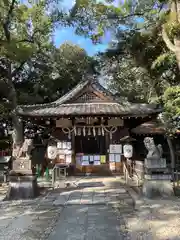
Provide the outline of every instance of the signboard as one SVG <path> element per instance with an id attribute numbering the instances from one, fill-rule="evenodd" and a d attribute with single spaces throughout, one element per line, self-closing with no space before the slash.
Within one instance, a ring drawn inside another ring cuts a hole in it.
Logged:
<path id="1" fill-rule="evenodd" d="M 66 150 L 64 149 L 71 150 L 71 142 L 66 142 L 62 141 L 64 142 L 57 142 L 57 148 L 59 149 L 63 149 Z"/>
<path id="2" fill-rule="evenodd" d="M 110 148 L 110 153 L 113 154 L 117 154 L 120 153 L 118 154 L 122 153 L 122 145 L 120 144 L 116 144 L 112 145 L 111 143 Z"/>

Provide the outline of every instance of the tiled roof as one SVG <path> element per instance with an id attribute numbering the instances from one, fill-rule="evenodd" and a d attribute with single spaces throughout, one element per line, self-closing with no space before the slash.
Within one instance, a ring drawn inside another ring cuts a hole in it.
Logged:
<path id="1" fill-rule="evenodd" d="M 131 132 L 137 134 L 164 134 L 165 132 L 165 126 L 163 124 L 156 120 L 152 121 L 150 121 L 142 124 L 138 126 L 137 127 L 132 129 Z"/>
<path id="2" fill-rule="evenodd" d="M 106 89 L 101 85 L 91 76 L 88 80 L 81 82 L 74 88 L 66 94 L 57 100 L 53 102 L 44 104 L 28 105 L 21 105 L 17 107 L 17 111 L 20 116 L 45 117 L 71 116 L 82 115 L 113 115 L 142 116 L 146 116 L 150 114 L 156 113 L 162 111 L 155 105 L 151 104 L 136 104 L 130 103 L 125 100 L 120 101 L 115 98 L 113 94 Z M 73 99 L 77 96 L 88 88 L 89 85 L 97 94 L 97 92 L 104 96 L 104 99 L 101 101 L 88 102 L 78 103 L 73 103 Z M 103 100 L 107 98 L 107 101 Z"/>
<path id="3" fill-rule="evenodd" d="M 142 116 L 146 116 L 150 114 L 156 113 L 161 111 L 157 109 L 155 105 L 141 104 L 133 104 L 125 103 L 127 104 L 111 103 L 107 103 L 101 102 L 103 103 L 86 103 L 68 104 L 64 104 L 44 107 L 40 106 L 30 107 L 31 108 L 23 107 L 19 107 L 18 111 L 20 115 L 29 116 L 45 116 L 49 117 L 54 116 L 69 116 L 74 115 L 72 116 L 79 115 L 104 115 L 108 114 L 111 115 Z"/>

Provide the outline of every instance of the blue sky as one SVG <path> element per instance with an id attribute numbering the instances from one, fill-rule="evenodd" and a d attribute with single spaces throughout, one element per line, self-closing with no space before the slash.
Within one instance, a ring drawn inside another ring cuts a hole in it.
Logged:
<path id="1" fill-rule="evenodd" d="M 58 47 L 63 43 L 66 41 L 69 41 L 75 44 L 77 44 L 84 48 L 88 54 L 89 55 L 91 56 L 95 54 L 100 51 L 104 51 L 108 47 L 108 43 L 110 40 L 110 35 L 108 32 L 102 41 L 102 44 L 93 44 L 91 40 L 82 36 L 79 36 L 75 34 L 75 29 L 74 29 L 71 27 L 67 28 L 67 27 L 65 28 L 57 29 L 55 32 L 54 37 L 54 41 L 56 46 Z M 74 1 L 72 0 L 64 0 L 61 5 L 63 8 L 63 9 L 68 11 L 73 5 Z M 101 0 L 102 3 L 103 0 Z M 116 1 L 117 3 L 117 0 Z"/>
<path id="2" fill-rule="evenodd" d="M 72 28 L 74 27 L 68 27 L 70 28 L 65 28 L 57 30 L 56 31 L 54 35 L 54 41 L 56 46 L 58 47 L 63 43 L 66 41 L 69 41 L 80 46 L 85 49 L 88 54 L 89 55 L 91 56 L 95 54 L 100 51 L 104 51 L 108 47 L 108 43 L 110 39 L 110 37 L 108 33 L 107 33 L 102 41 L 102 44 L 93 44 L 91 40 L 82 36 L 79 36 L 75 34 L 75 29 Z"/>

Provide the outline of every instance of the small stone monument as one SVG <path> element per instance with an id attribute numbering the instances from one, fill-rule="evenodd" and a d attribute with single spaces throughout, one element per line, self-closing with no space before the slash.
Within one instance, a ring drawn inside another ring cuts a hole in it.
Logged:
<path id="1" fill-rule="evenodd" d="M 162 147 L 160 144 L 156 146 L 154 142 L 154 138 L 146 137 L 144 140 L 144 144 L 146 148 L 148 151 L 144 164 L 145 171 L 143 187 L 142 191 L 144 196 L 150 198 L 159 197 L 157 196 L 164 197 L 168 197 L 174 195 L 172 183 L 171 185 L 171 175 L 168 170 L 166 164 L 166 159 L 162 157 L 163 151 Z"/>

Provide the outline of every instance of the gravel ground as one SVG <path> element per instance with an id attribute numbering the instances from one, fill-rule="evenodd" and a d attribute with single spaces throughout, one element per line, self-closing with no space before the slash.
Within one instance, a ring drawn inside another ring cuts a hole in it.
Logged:
<path id="1" fill-rule="evenodd" d="M 164 200 L 144 200 L 135 211 L 132 204 L 132 200 L 120 182 L 118 178 L 101 178 L 98 179 L 94 178 L 89 178 L 78 181 L 82 191 L 81 196 L 84 196 L 86 200 L 90 201 L 90 205 L 85 204 L 83 209 L 82 198 L 77 194 L 76 185 L 69 190 L 61 189 L 50 190 L 47 195 L 38 198 L 34 200 L 7 202 L 0 201 L 0 240 L 41 240 L 50 239 L 51 233 L 58 230 L 64 215 L 70 216 L 71 212 L 75 214 L 75 210 L 77 207 L 77 218 L 81 212 L 81 207 L 92 219 L 88 218 L 84 219 L 84 224 L 89 221 L 95 228 L 98 233 L 98 226 L 101 232 L 106 224 L 106 230 L 108 231 L 109 222 L 105 220 L 111 217 L 114 221 L 112 229 L 117 223 L 113 215 L 112 205 L 114 208 L 114 214 L 119 220 L 119 226 L 115 228 L 120 230 L 121 236 L 116 235 L 117 239 L 130 240 L 180 240 L 180 202 L 178 199 Z M 92 205 L 91 198 L 95 193 L 99 191 L 97 198 L 102 203 L 102 198 L 104 199 L 105 190 L 103 186 L 102 187 L 102 191 L 98 190 L 101 186 L 103 181 L 108 190 L 109 194 L 103 201 L 115 200 L 115 204 L 107 205 L 104 201 L 104 205 Z M 63 205 L 60 195 L 65 193 L 69 196 L 68 198 L 70 203 Z M 94 233 L 90 227 L 87 230 L 87 234 Z M 108 216 L 104 216 L 104 210 L 108 212 L 108 208 L 110 212 Z M 91 239 L 89 234 L 89 239 L 97 240 L 96 233 Z M 75 221 L 75 215 L 73 219 L 67 217 L 67 221 Z M 79 204 L 76 206 L 77 199 L 74 197 L 78 197 Z M 62 240 L 70 240 L 73 238 L 64 238 Z M 94 217 L 99 210 L 98 218 Z M 104 209 L 100 215 L 101 207 Z M 69 215 L 63 210 L 67 209 Z M 61 240 L 61 238 L 59 237 L 55 239 Z M 92 189 L 89 189 L 89 183 Z M 103 231 L 102 236 L 106 233 Z M 109 235 L 113 232 L 109 231 Z M 118 189 L 117 192 L 113 190 Z"/>
<path id="2" fill-rule="evenodd" d="M 69 240 L 76 239 L 97 240 L 112 239 L 125 240 L 127 235 L 126 229 L 123 216 L 124 211 L 132 212 L 132 200 L 127 192 L 122 185 L 118 184 L 118 181 L 114 181 L 114 178 L 109 179 L 99 178 L 89 178 L 78 181 L 79 187 L 75 187 L 64 190 L 60 189 L 50 190 L 46 196 L 41 196 L 34 200 L 8 202 L 0 202 L 0 240 L 43 240 L 48 239 Z M 115 203 L 119 202 L 122 212 L 116 212 L 112 205 Z M 80 221 L 81 225 L 80 226 L 76 220 Z"/>
<path id="3" fill-rule="evenodd" d="M 129 238 L 133 240 L 180 240 L 180 202 L 170 199 L 172 200 L 144 200 L 144 203 L 133 213 L 126 216 L 126 227 L 129 233 Z"/>

